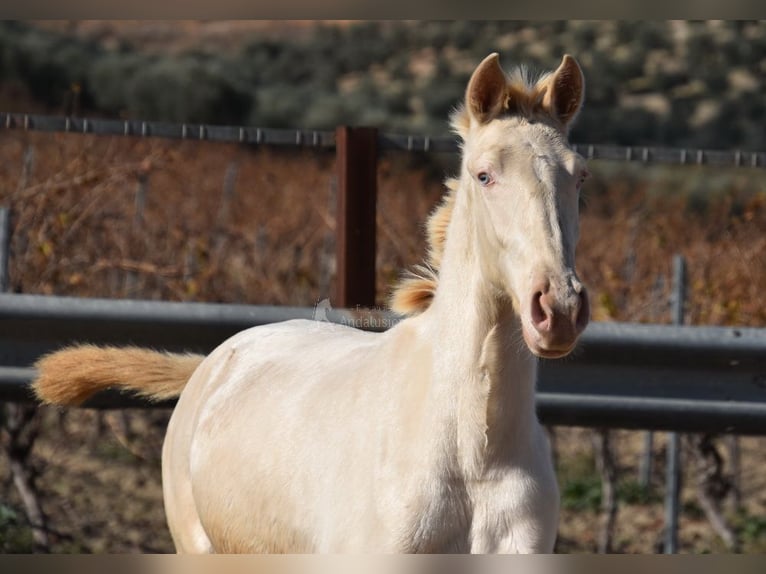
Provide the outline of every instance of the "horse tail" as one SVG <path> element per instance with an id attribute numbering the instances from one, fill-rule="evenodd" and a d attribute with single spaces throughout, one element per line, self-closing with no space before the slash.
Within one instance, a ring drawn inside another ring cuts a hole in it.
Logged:
<path id="1" fill-rule="evenodd" d="M 81 345 L 60 350 L 44 356 L 35 365 L 39 373 L 32 386 L 38 399 L 48 404 L 78 405 L 99 391 L 112 387 L 128 390 L 150 400 L 159 401 L 178 397 L 193 373 L 204 357 L 200 355 L 167 353 L 132 347 L 121 348 Z"/>

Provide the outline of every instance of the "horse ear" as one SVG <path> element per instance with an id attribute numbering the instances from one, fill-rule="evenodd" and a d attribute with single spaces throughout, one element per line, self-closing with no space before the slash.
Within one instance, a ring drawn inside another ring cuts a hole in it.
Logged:
<path id="1" fill-rule="evenodd" d="M 506 76 L 499 63 L 499 53 L 492 53 L 481 62 L 472 75 L 467 88 L 465 98 L 465 104 L 470 116 L 481 124 L 488 122 L 501 111 L 505 103 L 507 88 L 507 81 Z"/>
<path id="2" fill-rule="evenodd" d="M 580 67 L 574 58 L 567 54 L 563 58 L 559 67 L 547 80 L 547 87 L 542 104 L 547 113 L 561 122 L 565 130 L 576 116 L 580 109 L 584 98 L 584 77 Z"/>

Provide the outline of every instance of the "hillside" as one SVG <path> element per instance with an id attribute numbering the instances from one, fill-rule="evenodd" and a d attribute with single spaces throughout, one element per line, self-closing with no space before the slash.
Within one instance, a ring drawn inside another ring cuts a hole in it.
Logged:
<path id="1" fill-rule="evenodd" d="M 262 126 L 328 128 L 340 123 L 374 125 L 385 129 L 432 134 L 447 133 L 445 117 L 460 100 L 466 79 L 477 62 L 492 51 L 499 51 L 507 68 L 522 63 L 539 70 L 556 66 L 564 52 L 578 57 L 587 78 L 587 103 L 572 137 L 582 143 L 655 144 L 709 148 L 766 149 L 766 103 L 761 96 L 766 86 L 766 22 L 676 21 L 623 22 L 615 21 L 525 21 L 325 22 L 151 22 L 91 22 L 28 24 L 15 22 L 0 23 L 0 51 L 6 54 L 0 73 L 6 107 L 26 111 L 41 105 L 50 111 L 175 121 L 252 124 Z"/>

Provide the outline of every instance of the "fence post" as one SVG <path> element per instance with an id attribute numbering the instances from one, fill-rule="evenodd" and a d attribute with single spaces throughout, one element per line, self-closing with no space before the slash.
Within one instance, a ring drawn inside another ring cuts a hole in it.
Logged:
<path id="1" fill-rule="evenodd" d="M 664 554 L 672 554 L 677 552 L 678 540 L 678 518 L 679 512 L 681 472 L 680 467 L 680 435 L 676 432 L 669 433 L 666 455 L 667 462 L 666 472 L 665 513 Z M 673 324 L 681 326 L 684 322 L 684 309 L 686 285 L 686 261 L 682 255 L 676 254 L 673 259 L 673 277 L 672 316 Z"/>
<path id="2" fill-rule="evenodd" d="M 336 287 L 334 304 L 339 307 L 374 306 L 375 302 L 376 215 L 377 183 L 377 129 L 340 126 L 336 130 L 337 196 L 336 227 Z"/>
<path id="3" fill-rule="evenodd" d="M 644 431 L 644 440 L 643 451 L 639 466 L 639 482 L 640 486 L 648 491 L 651 487 L 651 481 L 653 466 L 654 431 Z M 664 277 L 661 273 L 657 279 L 653 291 L 653 295 L 659 299 L 664 291 Z M 651 322 L 657 322 L 657 318 L 655 314 L 655 307 L 652 307 Z M 661 307 L 663 314 L 667 310 L 667 306 L 663 304 Z"/>
<path id="4" fill-rule="evenodd" d="M 654 441 L 653 439 L 654 431 L 644 431 L 643 442 L 643 451 L 639 465 L 639 483 L 642 488 L 649 489 L 651 486 L 652 466 L 653 446 Z"/>
<path id="5" fill-rule="evenodd" d="M 9 259 L 10 237 L 10 211 L 6 208 L 0 207 L 0 293 L 8 291 L 10 283 L 9 276 Z"/>

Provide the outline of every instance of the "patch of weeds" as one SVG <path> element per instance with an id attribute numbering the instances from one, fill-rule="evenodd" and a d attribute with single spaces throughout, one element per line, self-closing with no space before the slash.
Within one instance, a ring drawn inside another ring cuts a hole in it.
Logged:
<path id="1" fill-rule="evenodd" d="M 766 516 L 757 516 L 742 512 L 735 517 L 734 524 L 737 533 L 737 537 L 742 545 L 745 552 L 750 553 L 762 553 L 766 552 Z"/>
<path id="2" fill-rule="evenodd" d="M 560 485 L 562 508 L 576 511 L 591 510 L 597 511 L 600 507 L 601 501 L 601 480 L 595 469 L 595 464 L 591 454 L 583 453 L 560 462 L 558 473 Z"/>
<path id="3" fill-rule="evenodd" d="M 93 553 L 92 549 L 83 541 L 70 540 L 56 544 L 51 550 L 58 554 L 86 554 Z"/>
<path id="4" fill-rule="evenodd" d="M 564 508 L 572 510 L 600 510 L 602 495 L 602 484 L 600 475 L 596 471 L 592 456 L 582 455 L 565 462 L 559 470 L 562 504 Z M 650 486 L 644 486 L 637 480 L 631 478 L 617 481 L 617 498 L 620 503 L 632 505 L 649 505 L 663 502 L 661 494 Z"/>
<path id="5" fill-rule="evenodd" d="M 14 509 L 4 504 L 0 503 L 0 553 L 30 553 L 34 551 L 34 541 L 31 529 L 27 526 Z"/>
<path id="6" fill-rule="evenodd" d="M 120 463 L 131 463 L 136 461 L 137 457 L 131 452 L 116 440 L 106 439 L 97 443 L 94 451 L 97 457 L 111 462 Z"/>
<path id="7" fill-rule="evenodd" d="M 589 510 L 598 511 L 601 504 L 601 482 L 599 477 L 594 475 L 575 478 L 565 482 L 562 488 L 561 497 L 561 503 L 563 508 L 571 510 Z"/>
<path id="8" fill-rule="evenodd" d="M 682 503 L 681 512 L 687 517 L 694 520 L 702 520 L 706 518 L 704 511 L 701 507 L 695 500 L 689 500 Z"/>
<path id="9" fill-rule="evenodd" d="M 626 504 L 641 505 L 653 504 L 662 502 L 662 497 L 657 490 L 648 485 L 642 485 L 638 480 L 632 479 L 626 479 L 618 483 L 617 490 L 618 500 Z"/>

